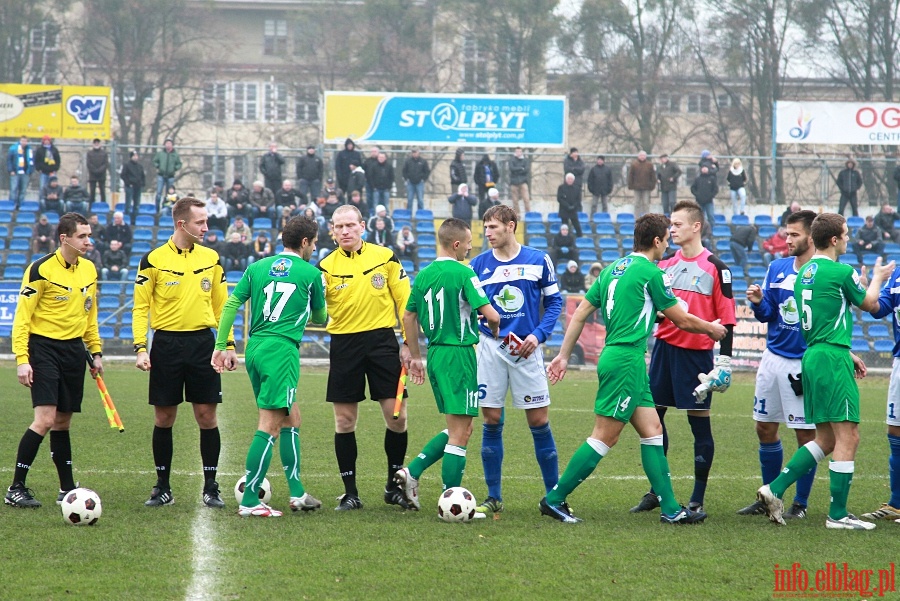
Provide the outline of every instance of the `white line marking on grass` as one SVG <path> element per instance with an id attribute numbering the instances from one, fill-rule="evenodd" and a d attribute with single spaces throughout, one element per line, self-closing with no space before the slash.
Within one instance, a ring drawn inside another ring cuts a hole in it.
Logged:
<path id="1" fill-rule="evenodd" d="M 186 590 L 185 601 L 199 601 L 219 598 L 216 589 L 216 576 L 219 569 L 219 561 L 220 553 L 217 546 L 218 538 L 211 511 L 226 511 L 226 509 L 219 509 L 209 508 L 201 504 L 195 511 L 191 526 L 192 552 L 191 580 Z M 224 445 L 219 455 L 219 464 L 224 464 Z M 220 472 L 217 476 L 228 475 Z"/>

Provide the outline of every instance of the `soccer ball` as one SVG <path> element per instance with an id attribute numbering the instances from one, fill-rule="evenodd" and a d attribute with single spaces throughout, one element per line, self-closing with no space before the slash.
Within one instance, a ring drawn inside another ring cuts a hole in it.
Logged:
<path id="1" fill-rule="evenodd" d="M 75 488 L 67 493 L 64 497 L 61 503 L 61 510 L 63 518 L 67 523 L 79 526 L 90 526 L 95 524 L 101 516 L 102 512 L 101 500 L 99 496 L 95 491 L 85 488 Z"/>
<path id="2" fill-rule="evenodd" d="M 471 492 L 464 488 L 460 487 L 453 487 L 444 491 L 439 498 L 438 503 L 438 515 L 444 522 L 466 522 L 470 520 L 474 517 L 477 504 L 474 497 Z"/>
<path id="3" fill-rule="evenodd" d="M 271 500 L 272 492 L 271 484 L 265 477 L 259 489 L 259 498 L 262 503 L 267 503 Z M 234 488 L 235 498 L 239 504 L 242 502 L 244 490 L 245 490 L 246 476 L 239 479 Z"/>

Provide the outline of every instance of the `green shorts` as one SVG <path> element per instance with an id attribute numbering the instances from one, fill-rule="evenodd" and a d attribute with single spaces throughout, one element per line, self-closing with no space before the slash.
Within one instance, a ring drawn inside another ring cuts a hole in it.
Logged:
<path id="1" fill-rule="evenodd" d="M 597 370 L 599 382 L 594 411 L 596 415 L 610 417 L 627 424 L 637 407 L 655 407 L 650 392 L 644 346 L 636 347 L 620 345 L 605 346 L 598 362 Z"/>
<path id="2" fill-rule="evenodd" d="M 849 422 L 860 423 L 860 400 L 858 386 L 855 379 L 853 363 L 848 348 L 821 343 L 808 348 L 801 361 L 806 422 L 815 424 L 824 423 Z"/>
<path id="3" fill-rule="evenodd" d="M 245 362 L 247 371 L 259 409 L 271 410 L 284 409 L 289 413 L 294 402 L 300 372 L 298 348 L 293 343 L 283 338 L 275 337 L 251 337 L 246 347 Z"/>
<path id="4" fill-rule="evenodd" d="M 441 414 L 478 416 L 478 384 L 476 354 L 473 346 L 434 345 L 429 348 L 427 354 L 427 372 L 434 394 L 438 409 Z"/>

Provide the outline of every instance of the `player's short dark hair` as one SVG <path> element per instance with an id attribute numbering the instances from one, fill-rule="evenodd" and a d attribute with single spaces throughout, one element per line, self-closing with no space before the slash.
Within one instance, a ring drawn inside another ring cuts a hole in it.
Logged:
<path id="1" fill-rule="evenodd" d="M 89 225 L 88 221 L 81 213 L 69 212 L 62 215 L 59 219 L 57 230 L 57 236 L 61 235 L 72 236 L 77 232 L 77 225 Z"/>
<path id="2" fill-rule="evenodd" d="M 843 215 L 834 213 L 824 213 L 815 217 L 810 228 L 811 236 L 816 249 L 821 250 L 827 250 L 831 245 L 831 239 L 834 237 L 840 238 L 843 234 L 843 229 L 846 221 Z"/>
<path id="3" fill-rule="evenodd" d="M 811 230 L 811 226 L 815 218 L 817 217 L 817 213 L 811 210 L 802 210 L 793 213 L 788 216 L 785 222 L 787 224 L 801 223 L 805 232 L 809 233 Z"/>
<path id="4" fill-rule="evenodd" d="M 687 212 L 693 223 L 697 222 L 704 223 L 704 213 L 697 202 L 689 200 L 681 200 L 676 203 L 672 210 L 673 215 L 675 212 L 682 211 Z"/>
<path id="5" fill-rule="evenodd" d="M 440 245 L 446 249 L 452 248 L 454 242 L 463 240 L 466 231 L 470 231 L 470 225 L 466 221 L 455 218 L 448 218 L 440 226 L 438 232 L 438 237 Z"/>
<path id="6" fill-rule="evenodd" d="M 282 235 L 282 240 L 285 248 L 296 250 L 301 248 L 303 240 L 306 239 L 311 242 L 318 236 L 318 225 L 316 221 L 304 216 L 295 216 L 288 221 L 283 230 Z"/>
<path id="7" fill-rule="evenodd" d="M 505 224 L 513 221 L 515 227 L 517 226 L 518 220 L 517 213 L 511 206 L 500 204 L 491 207 L 484 212 L 483 221 L 495 220 Z"/>
<path id="8" fill-rule="evenodd" d="M 187 220 L 193 207 L 204 208 L 206 203 L 192 196 L 188 195 L 177 200 L 172 207 L 172 215 L 173 221 L 177 224 L 178 221 Z"/>
<path id="9" fill-rule="evenodd" d="M 648 213 L 638 218 L 635 223 L 633 250 L 636 252 L 644 251 L 653 248 L 655 238 L 663 240 L 670 225 L 670 219 L 663 214 Z"/>

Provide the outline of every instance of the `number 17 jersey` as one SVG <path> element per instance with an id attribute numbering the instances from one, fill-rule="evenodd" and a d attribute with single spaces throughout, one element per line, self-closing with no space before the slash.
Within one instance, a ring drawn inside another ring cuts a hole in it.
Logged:
<path id="1" fill-rule="evenodd" d="M 242 303 L 250 299 L 250 336 L 264 336 L 281 337 L 299 345 L 312 310 L 322 309 L 325 305 L 324 289 L 321 272 L 294 253 L 283 252 L 277 255 L 259 260 L 248 266 L 231 295 Z"/>

